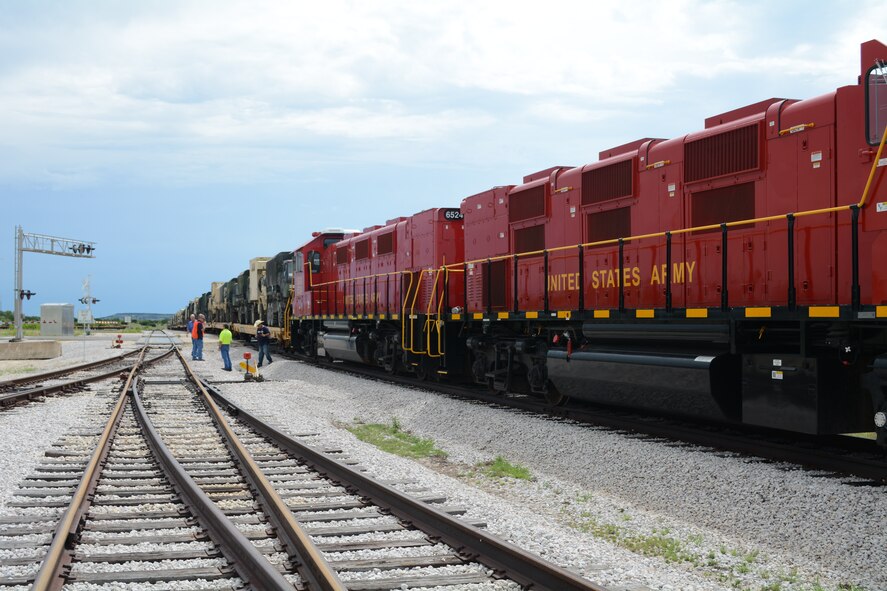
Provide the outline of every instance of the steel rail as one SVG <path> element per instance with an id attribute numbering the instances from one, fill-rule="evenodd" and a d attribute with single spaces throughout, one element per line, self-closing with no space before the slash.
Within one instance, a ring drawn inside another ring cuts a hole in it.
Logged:
<path id="1" fill-rule="evenodd" d="M 546 561 L 531 553 L 453 517 L 429 505 L 346 466 L 291 438 L 242 409 L 210 384 L 203 382 L 204 389 L 245 423 L 291 453 L 297 456 L 326 477 L 389 510 L 392 514 L 458 550 L 462 554 L 522 585 L 537 590 L 564 591 L 606 591 L 605 587 L 593 583 L 565 569 Z"/>
<path id="2" fill-rule="evenodd" d="M 0 392 L 13 388 L 19 387 L 26 384 L 54 378 L 71 373 L 91 369 L 119 361 L 132 356 L 137 355 L 142 351 L 139 349 L 127 353 L 101 360 L 42 373 L 12 379 L 0 382 Z"/>
<path id="3" fill-rule="evenodd" d="M 96 488 L 100 474 L 99 466 L 104 464 L 110 449 L 110 445 L 123 414 L 124 404 L 135 375 L 143 360 L 148 348 L 146 345 L 141 351 L 137 362 L 131 369 L 120 395 L 104 428 L 101 436 L 68 507 L 54 532 L 52 541 L 33 583 L 32 591 L 54 591 L 62 588 L 65 582 L 64 569 L 71 559 L 70 553 L 66 552 L 66 548 L 75 537 L 78 529 L 91 503 L 93 494 Z"/>
<path id="4" fill-rule="evenodd" d="M 237 459 L 251 487 L 258 495 L 260 504 L 271 520 L 279 537 L 285 542 L 290 558 L 296 562 L 300 576 L 307 581 L 311 589 L 321 589 L 325 591 L 345 591 L 346 587 L 336 572 L 329 564 L 308 535 L 295 518 L 291 510 L 277 492 L 228 423 L 199 378 L 195 375 L 180 351 L 179 359 L 195 385 L 205 405 L 216 424 L 228 448 Z"/>
<path id="5" fill-rule="evenodd" d="M 132 397 L 136 418 L 144 431 L 146 440 L 163 471 L 188 508 L 196 517 L 202 527 L 208 531 L 236 572 L 251 588 L 259 590 L 292 591 L 294 587 L 283 576 L 257 549 L 207 495 L 193 479 L 165 444 L 146 411 L 137 388 L 137 384 L 133 383 L 131 387 Z"/>
<path id="6" fill-rule="evenodd" d="M 125 372 L 130 372 L 141 363 L 149 365 L 170 355 L 173 352 L 170 350 L 165 353 L 155 358 L 145 361 L 141 360 L 134 365 L 122 368 L 106 373 L 68 381 L 57 384 L 30 389 L 3 395 L 0 395 L 0 408 L 25 400 L 29 400 L 35 397 L 48 395 L 68 388 L 77 387 L 86 384 L 112 378 Z M 138 353 L 142 353 L 141 349 Z"/>

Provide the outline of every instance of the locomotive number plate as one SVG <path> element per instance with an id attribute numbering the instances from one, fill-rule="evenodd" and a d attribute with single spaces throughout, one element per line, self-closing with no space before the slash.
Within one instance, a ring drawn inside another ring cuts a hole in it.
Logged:
<path id="1" fill-rule="evenodd" d="M 458 209 L 443 209 L 441 213 L 443 220 L 460 220 L 464 219 L 464 214 Z"/>

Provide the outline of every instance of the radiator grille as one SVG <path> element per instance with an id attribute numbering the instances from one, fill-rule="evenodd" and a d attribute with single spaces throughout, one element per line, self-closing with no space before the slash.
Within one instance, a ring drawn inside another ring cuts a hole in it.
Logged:
<path id="1" fill-rule="evenodd" d="M 514 230 L 514 249 L 516 254 L 541 250 L 545 248 L 545 225 L 541 224 L 540 225 Z"/>
<path id="2" fill-rule="evenodd" d="M 627 237 L 631 235 L 631 218 L 630 214 L 631 210 L 629 207 L 624 207 L 607 211 L 588 214 L 586 218 L 587 222 L 587 230 L 588 242 L 595 242 Z"/>
<path id="3" fill-rule="evenodd" d="M 750 182 L 737 185 L 697 192 L 691 195 L 691 222 L 693 226 L 702 226 L 755 218 L 755 198 L 754 183 Z M 710 231 L 720 231 L 716 229 Z"/>
<path id="4" fill-rule="evenodd" d="M 510 194 L 509 205 L 509 222 L 516 222 L 545 215 L 545 185 L 539 186 Z"/>
<path id="5" fill-rule="evenodd" d="M 354 248 L 355 256 L 355 260 L 360 260 L 369 258 L 370 254 L 369 239 L 365 239 L 355 243 Z"/>
<path id="6" fill-rule="evenodd" d="M 394 232 L 392 231 L 378 236 L 377 241 L 377 255 L 391 254 L 394 249 Z"/>
<path id="7" fill-rule="evenodd" d="M 349 250 L 348 246 L 343 246 L 336 250 L 336 265 L 349 264 Z"/>
<path id="8" fill-rule="evenodd" d="M 489 297 L 489 302 L 493 310 L 500 310 L 505 309 L 506 305 L 507 287 L 507 260 L 491 261 L 489 271 L 490 275 L 489 280 L 490 290 Z M 484 299 L 484 306 L 488 300 Z"/>
<path id="9" fill-rule="evenodd" d="M 582 174 L 582 201 L 583 205 L 624 197 L 628 197 L 634 195 L 633 181 L 634 159 L 631 159 L 588 171 Z"/>
<path id="10" fill-rule="evenodd" d="M 687 143 L 685 149 L 684 175 L 687 183 L 752 170 L 759 168 L 760 127 L 758 123 Z"/>

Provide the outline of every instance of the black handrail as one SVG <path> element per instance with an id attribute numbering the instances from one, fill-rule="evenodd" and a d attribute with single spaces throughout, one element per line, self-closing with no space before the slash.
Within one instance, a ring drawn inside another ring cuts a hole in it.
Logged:
<path id="1" fill-rule="evenodd" d="M 672 237 L 671 232 L 666 232 L 666 271 L 665 275 L 666 285 L 666 311 L 671 313 L 672 309 Z"/>
<path id="2" fill-rule="evenodd" d="M 727 223 L 722 223 L 721 226 L 722 274 L 721 307 L 722 311 L 726 312 L 728 308 L 727 269 L 727 234 L 728 228 Z"/>
<path id="3" fill-rule="evenodd" d="M 851 258 L 852 273 L 851 288 L 851 305 L 854 312 L 860 309 L 859 261 L 858 224 L 859 216 L 859 205 L 851 205 Z"/>
<path id="4" fill-rule="evenodd" d="M 492 313 L 492 277 L 491 260 L 488 258 L 485 264 L 484 269 L 486 283 L 486 287 L 487 313 L 491 315 Z"/>
<path id="5" fill-rule="evenodd" d="M 513 255 L 513 310 L 516 315 L 519 311 L 518 283 L 518 259 L 517 255 Z"/>
<path id="6" fill-rule="evenodd" d="M 462 312 L 463 314 L 463 319 L 467 319 L 468 297 L 468 268 L 467 263 L 463 263 L 463 297 L 464 303 Z"/>
<path id="7" fill-rule="evenodd" d="M 543 259 L 544 271 L 543 275 L 544 283 L 544 312 L 547 316 L 549 312 L 549 253 L 547 249 L 543 251 Z"/>
<path id="8" fill-rule="evenodd" d="M 619 275 L 618 279 L 619 291 L 618 305 L 620 314 L 624 313 L 625 309 L 624 292 L 624 239 L 619 237 L 618 244 L 619 268 Z"/>
<path id="9" fill-rule="evenodd" d="M 584 247 L 580 244 L 578 247 L 579 279 L 578 309 L 581 313 L 585 310 L 584 297 L 585 293 L 584 284 L 585 286 L 584 277 Z"/>
<path id="10" fill-rule="evenodd" d="M 794 310 L 796 306 L 796 296 L 795 273 L 794 252 L 795 248 L 794 239 L 795 217 L 794 214 L 790 213 L 786 215 L 787 221 L 787 244 L 788 266 L 788 292 L 787 297 L 789 310 Z"/>

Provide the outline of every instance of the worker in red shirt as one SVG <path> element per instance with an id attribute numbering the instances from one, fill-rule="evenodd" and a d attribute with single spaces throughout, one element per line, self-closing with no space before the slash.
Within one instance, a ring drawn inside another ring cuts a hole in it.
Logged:
<path id="1" fill-rule="evenodd" d="M 192 353 L 192 360 L 199 361 L 203 361 L 203 343 L 205 324 L 205 317 L 203 314 L 199 314 L 197 319 L 194 323 L 191 334 L 194 345 Z"/>

